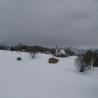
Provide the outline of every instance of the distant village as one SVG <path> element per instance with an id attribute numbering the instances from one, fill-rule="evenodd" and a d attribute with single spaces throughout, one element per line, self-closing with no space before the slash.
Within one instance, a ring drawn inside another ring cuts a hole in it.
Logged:
<path id="1" fill-rule="evenodd" d="M 33 46 L 29 45 L 19 44 L 11 46 L 9 46 L 1 44 L 0 46 L 0 50 L 8 50 L 15 51 L 28 52 L 32 52 L 36 53 L 39 52 L 49 54 L 51 54 L 55 55 L 59 57 L 59 56 L 64 57 L 76 55 L 80 55 L 85 53 L 87 51 L 84 49 L 79 49 L 70 47 L 62 48 L 57 45 L 56 44 L 54 48 L 50 48 L 36 45 Z"/>

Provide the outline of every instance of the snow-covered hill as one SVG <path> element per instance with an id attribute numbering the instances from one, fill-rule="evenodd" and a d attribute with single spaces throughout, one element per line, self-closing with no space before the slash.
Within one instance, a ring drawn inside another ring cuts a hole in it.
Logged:
<path id="1" fill-rule="evenodd" d="M 28 53 L 24 53 L 5 51 L 0 51 L 0 98 L 98 98 L 98 69 L 93 70 L 95 71 L 91 71 L 84 73 L 78 73 L 75 69 L 74 65 L 74 61 L 76 57 L 71 57 L 59 59 L 60 60 L 58 64 L 48 64 L 48 60 L 51 55 L 47 54 L 38 54 L 35 59 L 31 59 L 30 55 Z M 16 59 L 18 56 L 22 57 L 23 60 L 21 61 L 17 61 Z"/>

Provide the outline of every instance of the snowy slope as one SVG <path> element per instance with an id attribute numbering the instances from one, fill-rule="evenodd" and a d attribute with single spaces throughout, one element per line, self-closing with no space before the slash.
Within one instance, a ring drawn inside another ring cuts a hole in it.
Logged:
<path id="1" fill-rule="evenodd" d="M 48 54 L 38 54 L 38 55 L 35 59 L 31 59 L 30 55 L 28 53 L 24 53 L 5 51 L 0 51 L 0 98 L 98 98 L 98 69 L 93 70 L 95 71 L 91 71 L 84 73 L 78 73 L 75 69 L 74 65 L 74 61 L 76 57 L 72 57 L 59 59 L 60 61 L 59 63 L 54 65 L 52 64 L 48 64 L 48 58 L 52 56 Z M 15 59 L 19 56 L 21 56 L 23 60 L 19 62 Z"/>

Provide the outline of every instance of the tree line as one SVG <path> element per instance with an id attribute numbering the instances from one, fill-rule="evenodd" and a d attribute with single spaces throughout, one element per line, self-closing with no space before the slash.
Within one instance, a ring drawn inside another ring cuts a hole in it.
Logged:
<path id="1" fill-rule="evenodd" d="M 76 60 L 75 64 L 80 72 L 84 72 L 86 69 L 91 70 L 93 68 L 94 70 L 94 67 L 98 67 L 98 53 L 96 51 L 88 50 L 87 50 L 85 54 L 81 55 L 78 56 Z"/>

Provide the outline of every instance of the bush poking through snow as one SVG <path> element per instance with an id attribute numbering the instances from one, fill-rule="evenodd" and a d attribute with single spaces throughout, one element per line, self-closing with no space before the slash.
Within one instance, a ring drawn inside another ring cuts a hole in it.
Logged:
<path id="1" fill-rule="evenodd" d="M 17 57 L 17 61 L 22 61 L 22 58 L 21 57 Z"/>
<path id="2" fill-rule="evenodd" d="M 59 60 L 55 58 L 49 58 L 49 59 L 48 63 L 55 64 L 59 62 Z"/>
<path id="3" fill-rule="evenodd" d="M 29 53 L 31 57 L 31 58 L 35 58 L 36 52 L 29 52 Z"/>

